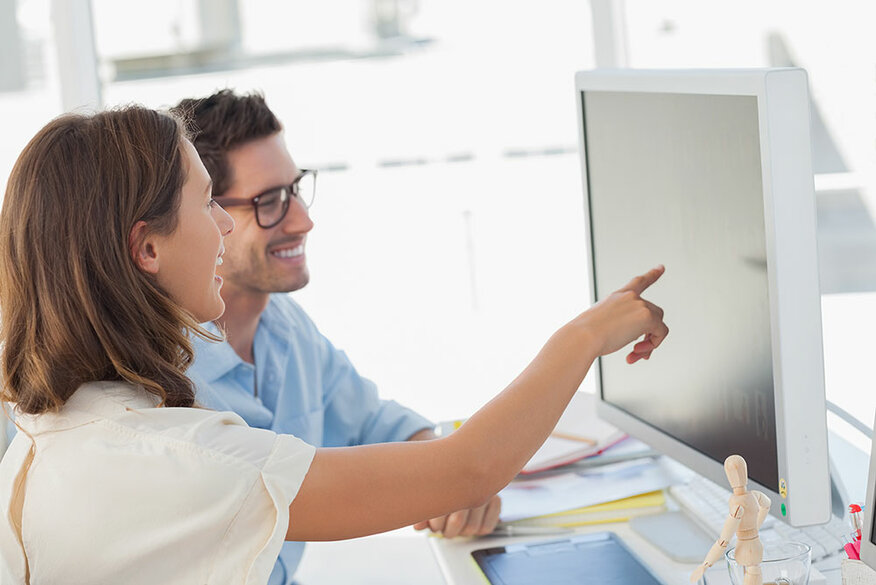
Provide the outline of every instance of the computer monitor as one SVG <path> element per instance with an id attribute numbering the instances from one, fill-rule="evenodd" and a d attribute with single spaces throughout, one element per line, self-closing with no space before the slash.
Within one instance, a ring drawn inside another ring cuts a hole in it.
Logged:
<path id="1" fill-rule="evenodd" d="M 727 486 L 722 461 L 733 453 L 746 459 L 752 488 L 764 491 L 772 499 L 772 512 L 794 526 L 826 523 L 830 517 L 830 487 L 826 429 L 819 280 L 817 268 L 815 199 L 811 163 L 807 77 L 802 69 L 666 71 L 624 70 L 578 72 L 576 78 L 592 301 L 597 302 L 638 274 L 662 262 L 667 272 L 644 296 L 664 308 L 670 335 L 650 360 L 628 365 L 622 352 L 601 358 L 596 366 L 599 415 L 720 485 Z"/>

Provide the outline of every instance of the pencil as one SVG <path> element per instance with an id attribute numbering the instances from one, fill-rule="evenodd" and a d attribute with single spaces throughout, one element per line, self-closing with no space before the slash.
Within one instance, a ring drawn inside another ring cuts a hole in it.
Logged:
<path id="1" fill-rule="evenodd" d="M 556 432 L 551 433 L 552 437 L 569 440 L 577 441 L 585 443 L 589 445 L 596 445 L 597 441 L 591 438 L 580 435 L 573 434 L 569 433 L 554 431 Z"/>

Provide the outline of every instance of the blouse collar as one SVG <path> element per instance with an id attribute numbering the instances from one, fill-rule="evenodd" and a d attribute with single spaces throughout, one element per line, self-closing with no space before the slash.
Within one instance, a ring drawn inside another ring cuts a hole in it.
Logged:
<path id="1" fill-rule="evenodd" d="M 111 418 L 132 410 L 157 407 L 160 402 L 158 397 L 147 392 L 140 386 L 118 381 L 100 381 L 86 383 L 80 386 L 61 408 L 58 412 L 48 412 L 37 415 L 16 413 L 15 423 L 21 430 L 30 435 L 63 430 L 86 424 L 101 419 Z"/>

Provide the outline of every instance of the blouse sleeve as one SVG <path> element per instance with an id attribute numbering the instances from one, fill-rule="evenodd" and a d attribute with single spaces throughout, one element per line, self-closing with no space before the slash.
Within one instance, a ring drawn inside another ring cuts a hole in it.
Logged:
<path id="1" fill-rule="evenodd" d="M 315 448 L 290 435 L 276 435 L 276 439 L 255 480 L 234 517 L 222 542 L 222 547 L 228 554 L 219 553 L 209 583 L 240 583 L 264 585 L 268 580 L 285 538 L 289 522 L 289 507 L 296 496 L 307 473 L 315 453 Z M 241 555 L 251 561 L 240 564 Z"/>

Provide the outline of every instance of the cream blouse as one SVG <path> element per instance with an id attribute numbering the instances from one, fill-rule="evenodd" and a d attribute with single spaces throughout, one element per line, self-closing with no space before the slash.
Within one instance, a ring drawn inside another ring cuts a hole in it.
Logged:
<path id="1" fill-rule="evenodd" d="M 82 385 L 58 413 L 16 417 L 20 429 L 0 464 L 0 584 L 38 584 L 266 584 L 285 537 L 289 520 L 288 510 L 310 466 L 315 449 L 294 437 L 248 427 L 236 414 L 192 408 L 156 408 L 156 399 L 138 387 L 118 382 L 99 382 Z"/>

